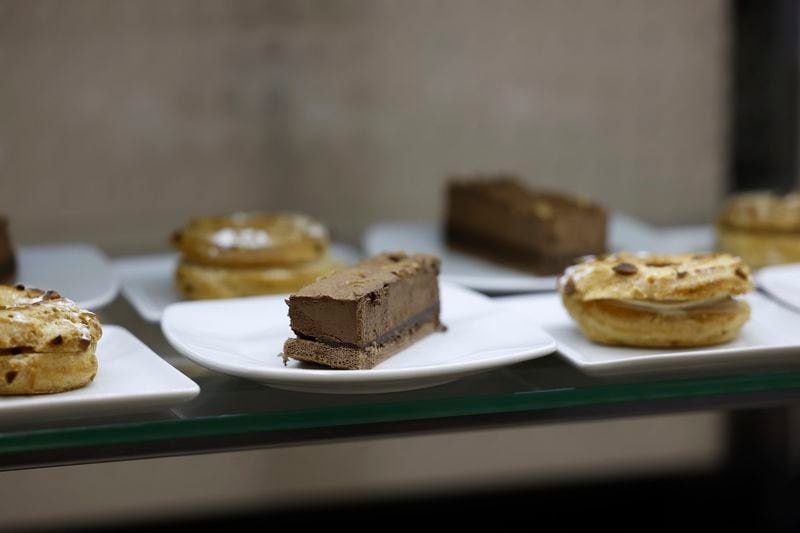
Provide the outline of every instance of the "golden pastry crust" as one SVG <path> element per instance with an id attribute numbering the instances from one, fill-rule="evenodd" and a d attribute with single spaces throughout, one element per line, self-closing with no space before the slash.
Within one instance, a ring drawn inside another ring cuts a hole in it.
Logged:
<path id="1" fill-rule="evenodd" d="M 581 332 L 592 341 L 602 344 L 641 347 L 695 347 L 719 344 L 729 341 L 737 337 L 750 315 L 750 307 L 745 301 L 731 300 L 717 309 L 712 307 L 673 313 L 660 313 L 624 305 L 612 300 L 598 300 L 582 301 L 578 299 L 563 298 L 564 304 L 570 314 L 576 321 Z"/>
<path id="2" fill-rule="evenodd" d="M 232 215 L 196 218 L 173 234 L 171 241 L 187 261 L 200 265 L 233 268 L 291 266 L 319 259 L 327 250 L 329 243 L 327 229 L 317 221 L 305 215 L 293 213 L 264 214 L 258 213 L 237 213 Z"/>
<path id="3" fill-rule="evenodd" d="M 667 301 L 691 301 L 712 299 L 724 296 L 744 294 L 754 289 L 749 268 L 741 258 L 726 254 L 709 253 L 703 254 L 683 254 L 663 255 L 620 253 L 601 256 L 592 256 L 566 270 L 559 280 L 559 288 L 562 294 L 566 293 L 572 298 L 583 300 L 620 299 Z"/>
<path id="4" fill-rule="evenodd" d="M 0 289 L 0 350 L 10 350 L 21 346 L 31 352 L 74 352 L 86 350 L 91 343 L 95 343 L 101 337 L 102 333 L 99 321 L 94 313 L 81 309 L 77 304 L 53 291 L 43 291 L 38 289 L 26 288 L 22 285 L 12 286 L 2 285 Z"/>
<path id="5" fill-rule="evenodd" d="M 762 192 L 740 194 L 732 197 L 727 201 L 718 218 L 717 225 L 718 248 L 724 252 L 740 255 L 755 269 L 770 265 L 800 261 L 800 193 L 792 193 L 783 196 Z"/>
<path id="6" fill-rule="evenodd" d="M 771 265 L 789 263 L 800 262 L 800 233 L 752 231 L 720 225 L 717 229 L 718 248 L 723 251 L 740 256 L 753 268 L 760 268 Z"/>
<path id="7" fill-rule="evenodd" d="M 749 304 L 732 298 L 754 289 L 749 269 L 738 257 L 722 254 L 687 254 L 667 255 L 623 254 L 588 259 L 567 269 L 559 280 L 559 290 L 563 303 L 583 334 L 593 341 L 604 344 L 646 347 L 687 347 L 713 345 L 729 341 L 736 337 L 750 316 Z"/>
<path id="8" fill-rule="evenodd" d="M 93 379 L 97 371 L 96 346 L 102 335 L 102 329 L 96 314 L 81 309 L 77 304 L 53 291 L 45 291 L 18 286 L 0 286 L 0 394 L 36 394 L 66 391 L 86 385 Z"/>
<path id="9" fill-rule="evenodd" d="M 767 192 L 748 192 L 730 197 L 719 214 L 718 225 L 733 228 L 752 231 L 783 232 L 800 232 L 800 191 L 784 195 L 779 195 Z"/>
<path id="10" fill-rule="evenodd" d="M 97 344 L 93 344 L 84 351 L 76 352 L 27 353 L 14 356 L 0 356 L 0 395 L 21 395 L 44 394 L 63 392 L 83 387 L 95 379 L 98 366 L 95 352 Z"/>
<path id="11" fill-rule="evenodd" d="M 176 272 L 176 282 L 179 292 L 188 299 L 206 299 L 231 298 L 258 295 L 291 293 L 344 266 L 343 264 L 325 256 L 317 260 L 289 268 L 281 267 L 255 268 L 222 268 L 183 261 L 180 262 Z"/>

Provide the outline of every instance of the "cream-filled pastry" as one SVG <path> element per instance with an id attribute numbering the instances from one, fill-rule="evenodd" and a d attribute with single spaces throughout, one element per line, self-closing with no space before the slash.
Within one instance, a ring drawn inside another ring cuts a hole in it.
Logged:
<path id="1" fill-rule="evenodd" d="M 717 238 L 720 251 L 741 256 L 752 268 L 760 268 L 768 265 L 785 263 L 800 262 L 800 193 L 796 192 L 784 195 L 762 192 L 750 192 L 733 196 L 726 203 L 717 221 Z"/>
<path id="2" fill-rule="evenodd" d="M 741 258 L 725 254 L 696 254 L 654 255 L 621 253 L 604 256 L 592 256 L 568 268 L 559 279 L 559 289 L 564 305 L 584 335 L 600 344 L 648 347 L 691 347 L 718 344 L 734 339 L 750 316 L 749 304 L 737 297 L 753 290 L 750 270 Z"/>
<path id="3" fill-rule="evenodd" d="M 97 373 L 98 365 L 95 353 L 97 343 L 102 335 L 102 328 L 96 315 L 55 292 L 29 288 L 22 285 L 10 286 L 0 285 L 0 395 L 23 395 L 61 392 L 82 387 L 91 382 Z"/>
<path id="4" fill-rule="evenodd" d="M 186 297 L 192 299 L 225 298 L 292 292 L 342 267 L 341 263 L 330 258 L 328 253 L 329 241 L 327 229 L 313 218 L 297 213 L 235 213 L 231 215 L 196 218 L 172 235 L 171 243 L 182 253 L 175 275 L 177 288 Z"/>

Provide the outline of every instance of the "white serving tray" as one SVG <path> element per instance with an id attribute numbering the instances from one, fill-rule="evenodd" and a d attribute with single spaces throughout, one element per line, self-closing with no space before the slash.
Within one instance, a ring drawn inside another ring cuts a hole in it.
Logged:
<path id="1" fill-rule="evenodd" d="M 776 363 L 796 362 L 800 366 L 800 315 L 787 309 L 759 293 L 752 293 L 746 297 L 751 306 L 751 318 L 738 338 L 728 343 L 716 346 L 688 349 L 655 349 L 614 347 L 595 344 L 582 335 L 564 308 L 558 294 L 511 296 L 497 299 L 497 305 L 510 309 L 527 317 L 531 324 L 540 326 L 557 340 L 559 353 L 568 361 L 587 374 L 602 376 L 629 374 L 682 372 L 690 370 L 766 365 Z"/>
<path id="2" fill-rule="evenodd" d="M 773 298 L 783 303 L 800 312 L 800 263 L 763 267 L 755 273 L 756 284 Z"/>
<path id="3" fill-rule="evenodd" d="M 103 325 L 103 336 L 97 345 L 98 370 L 95 381 L 80 389 L 54 394 L 27 396 L 0 396 L 0 422 L 5 423 L 39 421 L 57 419 L 112 415 L 170 407 L 192 399 L 200 393 L 198 385 L 167 363 L 124 328 L 112 325 Z"/>
<path id="4" fill-rule="evenodd" d="M 91 245 L 79 243 L 50 245 L 22 246 L 17 248 L 17 267 L 16 281 L 31 287 L 55 290 L 64 296 L 76 302 L 81 308 L 98 309 L 109 303 L 115 298 L 119 288 L 118 280 L 109 260 L 99 249 Z"/>

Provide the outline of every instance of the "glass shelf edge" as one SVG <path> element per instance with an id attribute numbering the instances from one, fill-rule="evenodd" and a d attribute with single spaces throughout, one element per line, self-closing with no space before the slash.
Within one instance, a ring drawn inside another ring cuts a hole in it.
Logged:
<path id="1" fill-rule="evenodd" d="M 650 401 L 800 389 L 800 372 L 782 372 L 770 374 L 720 377 L 675 381 L 602 385 L 590 387 L 524 391 L 507 394 L 420 400 L 406 402 L 353 405 L 295 411 L 221 415 L 189 419 L 82 427 L 77 428 L 36 430 L 18 433 L 0 434 L 0 455 L 26 452 L 179 439 L 223 436 L 247 433 L 297 430 L 355 425 L 495 414 L 644 401 Z"/>

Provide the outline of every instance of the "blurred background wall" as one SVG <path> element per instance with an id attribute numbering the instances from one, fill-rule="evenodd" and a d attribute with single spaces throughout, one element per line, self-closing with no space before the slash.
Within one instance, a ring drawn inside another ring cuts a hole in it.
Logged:
<path id="1" fill-rule="evenodd" d="M 338 238 L 356 242 L 369 222 L 383 218 L 438 218 L 443 178 L 451 172 L 515 171 L 533 183 L 590 195 L 608 206 L 656 223 L 689 223 L 709 221 L 725 190 L 729 83 L 729 3 L 723 0 L 619 1 L 499 0 L 395 0 L 285 0 L 263 1 L 144 0 L 133 2 L 30 0 L 0 0 L 0 210 L 11 217 L 13 234 L 20 243 L 91 240 L 112 254 L 165 248 L 167 235 L 188 216 L 242 209 L 301 209 L 325 219 Z"/>

